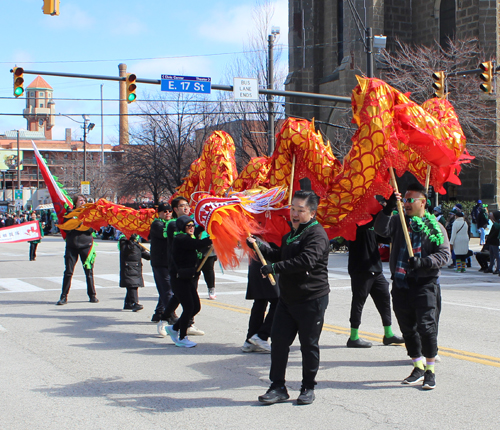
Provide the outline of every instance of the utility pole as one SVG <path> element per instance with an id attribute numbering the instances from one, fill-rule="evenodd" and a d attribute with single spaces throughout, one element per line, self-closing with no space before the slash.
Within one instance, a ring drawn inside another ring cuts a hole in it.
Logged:
<path id="1" fill-rule="evenodd" d="M 128 105 L 126 99 L 126 83 L 125 79 L 119 82 L 119 112 L 120 116 L 119 119 L 119 145 L 127 145 L 129 142 L 128 114 Z M 118 65 L 119 71 L 119 76 L 125 78 L 127 74 L 127 65 L 123 63 Z"/>
<path id="2" fill-rule="evenodd" d="M 103 168 L 105 163 L 104 156 L 104 134 L 103 115 L 103 85 L 102 83 L 100 87 L 101 101 L 101 165 Z"/>
<path id="3" fill-rule="evenodd" d="M 365 29 L 365 43 L 367 55 L 367 77 L 370 78 L 374 77 L 374 67 L 373 44 L 373 30 L 370 26 Z"/>
<path id="4" fill-rule="evenodd" d="M 17 180 L 18 184 L 17 188 L 20 190 L 21 189 L 20 172 L 20 133 L 18 129 L 17 132 Z"/>
<path id="5" fill-rule="evenodd" d="M 83 180 L 85 183 L 86 179 L 86 158 L 87 160 L 86 151 L 86 145 L 87 125 L 87 120 L 84 116 L 84 122 L 83 129 L 84 133 L 83 140 Z"/>
<path id="6" fill-rule="evenodd" d="M 272 27 L 271 33 L 268 37 L 268 90 L 274 90 L 274 55 L 273 51 L 275 38 L 280 32 L 279 27 Z M 275 146 L 275 129 L 273 95 L 270 93 L 267 94 L 268 110 L 268 155 L 270 156 L 273 154 Z"/>

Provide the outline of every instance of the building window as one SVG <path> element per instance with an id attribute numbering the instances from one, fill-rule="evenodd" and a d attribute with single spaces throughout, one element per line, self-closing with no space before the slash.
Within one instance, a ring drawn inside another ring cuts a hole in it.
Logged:
<path id="1" fill-rule="evenodd" d="M 343 60 L 344 54 L 344 18 L 343 1 L 338 1 L 337 4 L 337 62 L 339 66 Z"/>
<path id="2" fill-rule="evenodd" d="M 44 107 L 44 104 L 42 103 L 40 103 L 39 107 L 42 108 Z"/>
<path id="3" fill-rule="evenodd" d="M 448 39 L 454 39 L 455 35 L 456 21 L 456 17 L 455 0 L 441 0 L 440 7 L 439 23 L 440 41 L 441 48 L 448 49 Z"/>
<path id="4" fill-rule="evenodd" d="M 44 92 L 39 92 L 39 97 L 44 97 Z"/>
<path id="5" fill-rule="evenodd" d="M 30 92 L 29 95 L 31 97 L 35 97 L 35 92 Z"/>

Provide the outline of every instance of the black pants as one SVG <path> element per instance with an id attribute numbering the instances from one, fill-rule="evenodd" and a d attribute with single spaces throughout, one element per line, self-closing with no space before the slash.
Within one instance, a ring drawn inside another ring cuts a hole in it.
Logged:
<path id="1" fill-rule="evenodd" d="M 484 270 L 488 268 L 489 260 L 490 260 L 489 256 L 489 252 L 478 252 L 475 254 L 478 264 L 479 262 L 480 268 Z"/>
<path id="2" fill-rule="evenodd" d="M 417 282 L 411 278 L 408 281 L 409 289 L 393 287 L 392 291 L 393 305 L 394 311 L 404 338 L 408 354 L 412 358 L 423 356 L 430 358 L 434 357 L 438 354 L 437 336 L 441 298 L 440 287 L 436 280 L 423 282 Z"/>
<path id="3" fill-rule="evenodd" d="M 217 258 L 215 255 L 214 256 L 208 257 L 201 270 L 203 273 L 206 284 L 208 289 L 215 288 L 215 277 L 214 264 Z"/>
<path id="4" fill-rule="evenodd" d="M 29 260 L 32 261 L 34 261 L 36 258 L 36 248 L 37 250 L 38 243 L 32 242 L 30 242 L 29 256 Z"/>
<path id="5" fill-rule="evenodd" d="M 364 272 L 360 272 L 351 274 L 351 283 L 352 297 L 350 319 L 351 328 L 358 329 L 361 323 L 361 319 L 362 311 L 368 296 L 370 294 L 382 319 L 383 326 L 388 326 L 392 325 L 391 316 L 390 299 L 389 286 L 388 282 L 382 273 Z"/>
<path id="6" fill-rule="evenodd" d="M 251 311 L 247 336 L 247 340 L 256 334 L 263 340 L 267 340 L 270 336 L 272 326 L 276 309 L 278 302 L 278 298 L 273 299 L 255 299 Z M 265 315 L 268 303 L 270 304 L 268 313 Z"/>
<path id="7" fill-rule="evenodd" d="M 199 313 L 201 309 L 201 305 L 197 290 L 198 284 L 198 277 L 187 279 L 172 278 L 172 286 L 175 296 L 179 301 L 182 306 L 183 311 L 179 319 L 173 326 L 174 330 L 179 331 L 179 339 L 183 339 L 186 335 L 188 327 L 190 326 L 195 315 Z"/>
<path id="8" fill-rule="evenodd" d="M 133 305 L 137 303 L 139 303 L 138 292 L 138 287 L 130 287 L 132 288 L 126 287 L 127 292 L 125 298 L 125 305 Z"/>
<path id="9" fill-rule="evenodd" d="M 65 255 L 65 271 L 63 277 L 62 293 L 60 297 L 66 297 L 70 291 L 72 277 L 74 272 L 74 268 L 79 256 L 83 265 L 87 258 L 92 246 L 79 249 L 66 246 Z M 89 298 L 95 297 L 96 293 L 93 275 L 93 267 L 90 269 L 83 267 L 86 276 L 87 292 Z"/>
<path id="10" fill-rule="evenodd" d="M 167 321 L 178 307 L 179 303 L 172 290 L 171 282 L 169 270 L 167 267 L 152 267 L 155 282 L 159 296 L 158 302 L 155 311 L 156 314 L 160 315 L 161 320 Z"/>
<path id="11" fill-rule="evenodd" d="M 285 382 L 285 377 L 290 347 L 298 333 L 301 347 L 302 359 L 302 387 L 313 389 L 316 384 L 315 378 L 319 368 L 319 340 L 324 321 L 324 314 L 328 304 L 329 297 L 326 295 L 317 299 L 295 304 L 286 304 L 280 299 L 277 306 L 271 332 L 271 360 L 270 379 L 273 386 L 283 386 Z"/>

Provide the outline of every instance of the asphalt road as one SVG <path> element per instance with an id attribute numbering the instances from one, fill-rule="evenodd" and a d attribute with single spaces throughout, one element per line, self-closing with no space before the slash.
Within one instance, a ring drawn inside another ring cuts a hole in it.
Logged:
<path id="1" fill-rule="evenodd" d="M 223 274 L 217 269 L 217 301 L 207 301 L 206 285 L 200 280 L 201 313 L 196 318 L 196 325 L 206 332 L 205 336 L 191 338 L 199 343 L 195 349 L 176 348 L 169 338 L 160 338 L 156 332 L 156 324 L 150 322 L 157 298 L 150 266 L 145 261 L 144 272 L 146 287 L 140 290 L 140 300 L 146 309 L 136 313 L 122 310 L 125 291 L 118 287 L 118 251 L 115 242 L 99 241 L 95 272 L 99 304 L 88 303 L 83 272 L 79 262 L 67 306 L 54 306 L 59 297 L 63 270 L 64 243 L 60 237 L 46 237 L 39 246 L 37 261 L 28 262 L 28 244 L 0 244 L 0 429 L 215 429 L 309 428 L 322 429 L 495 429 L 499 427 L 500 359 L 500 276 L 477 273 L 477 263 L 463 275 L 444 268 L 442 277 L 443 303 L 439 339 L 441 362 L 436 365 L 437 389 L 427 392 L 418 387 L 400 385 L 401 380 L 411 372 L 411 365 L 402 346 L 382 346 L 383 324 L 370 298 L 366 304 L 360 329 L 362 337 L 375 343 L 371 349 L 355 350 L 345 348 L 349 330 L 350 285 L 346 254 L 330 254 L 330 303 L 321 340 L 321 361 L 315 402 L 309 406 L 297 406 L 294 401 L 300 388 L 301 362 L 298 342 L 292 346 L 287 377 L 291 401 L 262 407 L 256 399 L 268 389 L 269 354 L 242 353 L 240 348 L 245 339 L 251 302 L 245 300 L 246 264 Z"/>

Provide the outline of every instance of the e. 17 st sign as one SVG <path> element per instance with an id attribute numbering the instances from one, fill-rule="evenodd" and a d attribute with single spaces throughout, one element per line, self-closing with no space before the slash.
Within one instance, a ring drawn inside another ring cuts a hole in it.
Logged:
<path id="1" fill-rule="evenodd" d="M 211 93 L 211 77 L 205 77 L 181 76 L 177 75 L 161 75 L 161 91 L 174 92 L 209 94 Z"/>

